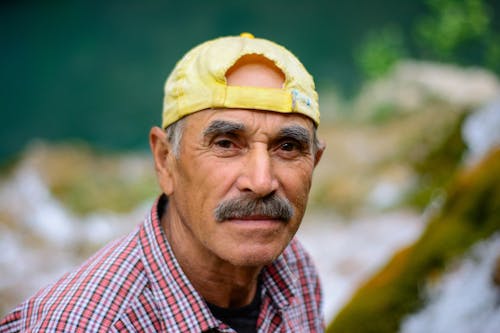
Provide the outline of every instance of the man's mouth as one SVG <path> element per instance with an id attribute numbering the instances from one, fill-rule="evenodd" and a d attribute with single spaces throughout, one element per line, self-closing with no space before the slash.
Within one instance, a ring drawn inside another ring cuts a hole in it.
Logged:
<path id="1" fill-rule="evenodd" d="M 249 221 L 278 221 L 287 222 L 285 221 L 279 217 L 262 215 L 251 215 L 249 216 L 240 216 L 227 219 L 230 220 Z"/>

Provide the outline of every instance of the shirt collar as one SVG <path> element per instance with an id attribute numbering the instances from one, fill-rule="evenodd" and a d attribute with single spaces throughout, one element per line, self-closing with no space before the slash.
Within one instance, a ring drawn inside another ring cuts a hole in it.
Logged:
<path id="1" fill-rule="evenodd" d="M 160 215 L 167 203 L 166 195 L 161 195 L 155 202 L 140 231 L 139 239 L 144 258 L 145 268 L 160 313 L 170 333 L 174 327 L 178 327 L 179 332 L 204 331 L 218 327 L 218 321 L 211 313 L 204 300 L 194 288 L 182 270 L 168 242 L 160 222 Z M 262 273 L 263 295 L 269 297 L 278 309 L 285 310 L 290 304 L 298 287 L 298 278 L 290 271 L 285 252 L 271 264 L 265 267 Z"/>
<path id="2" fill-rule="evenodd" d="M 158 211 L 166 205 L 167 199 L 163 194 L 155 203 L 140 232 L 140 241 L 145 261 L 145 268 L 158 309 L 168 331 L 173 332 L 192 332 L 204 331 L 218 326 L 217 321 L 210 312 L 202 297 L 198 294 L 185 275 L 175 257 L 161 226 Z"/>
<path id="3" fill-rule="evenodd" d="M 272 300 L 277 308 L 285 311 L 289 306 L 297 293 L 297 288 L 299 288 L 299 278 L 291 270 L 288 263 L 288 257 L 286 249 L 278 258 L 269 265 L 265 267 L 262 273 L 262 282 L 264 287 L 268 292 L 269 296 Z M 288 245 L 287 250 L 292 248 Z M 293 243 L 296 240 L 292 240 Z"/>

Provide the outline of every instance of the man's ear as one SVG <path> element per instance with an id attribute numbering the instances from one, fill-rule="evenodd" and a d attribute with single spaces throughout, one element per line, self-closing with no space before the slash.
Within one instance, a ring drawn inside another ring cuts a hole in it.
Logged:
<path id="1" fill-rule="evenodd" d="M 319 143 L 317 150 L 315 153 L 314 167 L 315 166 L 316 168 L 316 166 L 319 162 L 320 161 L 324 151 L 325 151 L 326 147 L 326 145 L 324 141 L 322 140 L 320 140 Z"/>
<path id="2" fill-rule="evenodd" d="M 150 131 L 149 138 L 150 148 L 153 156 L 158 182 L 162 190 L 167 196 L 172 194 L 174 190 L 173 167 L 173 161 L 175 157 L 173 153 L 171 145 L 167 140 L 165 131 L 158 127 L 153 127 Z"/>

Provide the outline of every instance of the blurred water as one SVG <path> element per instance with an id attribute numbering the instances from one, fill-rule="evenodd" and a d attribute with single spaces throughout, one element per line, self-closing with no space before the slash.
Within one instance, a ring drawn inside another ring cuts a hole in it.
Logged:
<path id="1" fill-rule="evenodd" d="M 299 232 L 298 236 L 315 261 L 321 278 L 324 295 L 324 308 L 325 318 L 328 323 L 354 293 L 359 285 L 390 259 L 395 251 L 415 240 L 420 234 L 425 224 L 423 221 L 424 217 L 408 211 L 399 211 L 345 220 L 334 216 L 330 213 L 312 213 L 306 216 Z"/>
<path id="2" fill-rule="evenodd" d="M 500 98 L 498 98 L 469 115 L 462 128 L 462 136 L 468 147 L 468 158 L 470 164 L 476 162 L 486 155 L 492 148 L 500 146 Z"/>
<path id="3" fill-rule="evenodd" d="M 496 261 L 500 256 L 500 235 L 497 234 L 489 240 L 478 244 L 471 252 L 458 266 L 443 277 L 439 283 L 428 290 L 429 304 L 419 312 L 409 317 L 404 321 L 401 333 L 446 333 L 450 332 L 459 333 L 493 333 L 500 332 L 500 288 L 493 283 L 493 271 Z"/>

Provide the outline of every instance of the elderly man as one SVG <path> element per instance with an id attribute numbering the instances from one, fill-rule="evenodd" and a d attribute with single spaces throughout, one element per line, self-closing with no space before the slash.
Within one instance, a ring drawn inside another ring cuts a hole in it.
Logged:
<path id="1" fill-rule="evenodd" d="M 135 332 L 318 332 L 323 330 L 320 287 L 317 274 L 309 257 L 294 237 L 305 211 L 314 168 L 320 159 L 324 148 L 316 139 L 316 128 L 319 122 L 317 96 L 312 78 L 294 55 L 275 43 L 246 34 L 236 37 L 225 37 L 206 42 L 194 48 L 179 61 L 166 82 L 162 128 L 152 128 L 149 138 L 159 184 L 163 193 L 156 202 L 146 220 L 131 234 L 106 246 L 74 272 L 42 290 L 11 313 L 0 324 L 0 332 L 36 331 L 53 332 Z"/>

